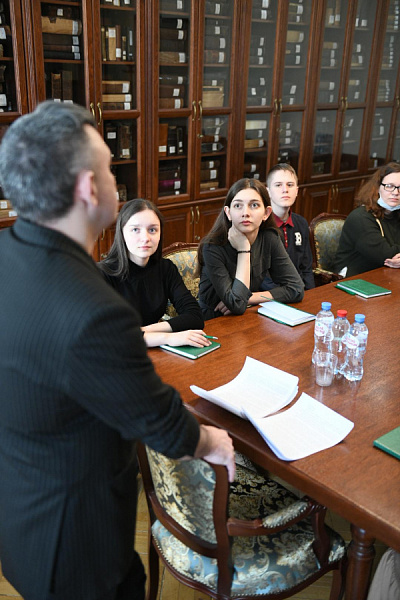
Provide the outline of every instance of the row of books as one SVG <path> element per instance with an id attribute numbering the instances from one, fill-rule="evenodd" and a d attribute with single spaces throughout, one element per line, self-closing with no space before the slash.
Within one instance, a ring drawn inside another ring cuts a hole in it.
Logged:
<path id="1" fill-rule="evenodd" d="M 158 181 L 158 190 L 160 195 L 169 195 L 173 194 L 177 195 L 183 192 L 183 180 L 182 165 L 177 162 L 169 162 L 166 164 L 161 163 L 159 166 Z"/>
<path id="2" fill-rule="evenodd" d="M 243 177 L 250 178 L 258 179 L 262 179 L 261 174 L 263 167 L 263 166 L 260 162 L 256 160 L 249 162 L 245 162 L 243 166 Z"/>
<path id="3" fill-rule="evenodd" d="M 13 217 L 17 215 L 17 213 L 9 200 L 4 199 L 0 199 L 0 214 L 0 218 Z M 0 189 L 0 198 L 2 198 L 3 194 L 1 188 Z"/>
<path id="4" fill-rule="evenodd" d="M 188 8 L 186 1 L 187 0 L 160 0 L 160 11 L 175 11 L 179 12 L 180 11 L 184 12 L 188 11 L 189 6 Z"/>
<path id="5" fill-rule="evenodd" d="M 102 82 L 102 102 L 104 110 L 130 110 L 133 106 L 133 96 L 131 90 L 131 82 L 128 80 L 104 80 Z"/>
<path id="6" fill-rule="evenodd" d="M 51 92 L 51 98 L 56 101 L 73 102 L 73 75 L 71 70 L 67 69 L 62 69 L 50 72 Z"/>
<path id="7" fill-rule="evenodd" d="M 216 1 L 212 0 L 206 0 L 205 5 L 205 12 L 207 16 L 207 14 L 221 16 L 230 16 L 232 8 L 232 4 L 231 0 L 220 0 Z"/>
<path id="8" fill-rule="evenodd" d="M 220 186 L 221 164 L 221 160 L 202 160 L 200 170 L 200 189 L 203 191 L 210 190 L 214 190 Z"/>
<path id="9" fill-rule="evenodd" d="M 135 2 L 135 0 L 101 0 L 100 3 L 105 5 L 114 6 L 118 6 L 116 7 L 123 6 L 129 6 Z"/>
<path id="10" fill-rule="evenodd" d="M 395 35 L 390 35 L 385 38 L 382 61 L 382 68 L 394 68 L 396 63 L 397 51 L 398 44 L 399 40 Z"/>
<path id="11" fill-rule="evenodd" d="M 226 147 L 226 120 L 221 117 L 208 117 L 203 119 L 202 126 L 202 134 L 201 153 L 213 153 L 223 151 Z"/>
<path id="12" fill-rule="evenodd" d="M 5 3 L 0 3 L 0 57 L 6 56 L 7 57 L 12 56 L 12 43 L 10 23 L 9 19 L 9 15 L 6 11 Z"/>
<path id="13" fill-rule="evenodd" d="M 273 11 L 273 5 L 274 3 L 270 0 L 253 0 L 252 7 L 252 19 L 257 20 L 273 20 L 274 16 Z"/>
<path id="14" fill-rule="evenodd" d="M 166 123 L 159 123 L 159 156 L 172 156 L 182 154 L 184 153 L 184 140 L 186 135 L 186 131 L 184 127 Z"/>
<path id="15" fill-rule="evenodd" d="M 327 3 L 325 15 L 325 27 L 339 27 L 341 19 L 341 0 L 328 0 Z"/>
<path id="16" fill-rule="evenodd" d="M 390 101 L 391 97 L 391 91 L 392 81 L 389 79 L 381 79 L 379 82 L 377 98 L 378 103 L 379 102 L 386 102 Z"/>
<path id="17" fill-rule="evenodd" d="M 252 119 L 246 120 L 245 131 L 245 137 L 244 146 L 245 150 L 261 148 L 265 147 L 267 144 L 267 133 L 268 121 L 265 119 Z"/>
<path id="18" fill-rule="evenodd" d="M 73 60 L 80 60 L 82 56 L 81 54 L 80 39 L 82 32 L 82 24 L 81 20 L 62 17 L 51 17 L 43 15 L 41 16 L 42 23 L 44 59 Z"/>
<path id="19" fill-rule="evenodd" d="M 102 61 L 133 61 L 135 57 L 135 39 L 133 26 L 122 26 L 119 24 L 113 24 L 113 25 L 101 27 L 101 41 Z"/>
<path id="20" fill-rule="evenodd" d="M 128 160 L 133 158 L 133 128 L 131 123 L 120 122 L 116 121 L 107 121 L 105 124 L 105 139 L 110 149 L 112 158 L 115 160 Z"/>
<path id="21" fill-rule="evenodd" d="M 372 135 L 373 138 L 382 137 L 385 135 L 385 121 L 384 116 L 380 113 L 375 113 L 373 126 Z"/>

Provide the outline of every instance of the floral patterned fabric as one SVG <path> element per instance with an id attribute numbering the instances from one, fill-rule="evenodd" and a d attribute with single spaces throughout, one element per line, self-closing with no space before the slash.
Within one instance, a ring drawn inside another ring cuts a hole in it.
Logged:
<path id="1" fill-rule="evenodd" d="M 333 219 L 331 220 L 324 220 L 317 224 L 314 229 L 314 236 L 316 255 L 317 268 L 327 271 L 334 272 L 335 270 L 335 260 L 342 228 L 345 221 L 341 219 Z"/>
<path id="2" fill-rule="evenodd" d="M 234 564 L 234 574 L 232 586 L 232 596 L 268 594 L 289 589 L 309 577 L 320 568 L 312 547 L 314 536 L 310 520 L 307 518 L 281 532 L 268 536 L 234 537 L 232 552 Z M 174 461 L 147 448 L 157 498 L 163 507 L 183 527 L 192 533 L 212 543 L 216 542 L 212 513 L 213 492 L 215 481 L 215 474 L 212 468 L 202 460 Z M 258 475 L 238 464 L 235 480 L 231 487 L 229 506 L 230 516 L 248 520 L 261 516 L 268 525 L 283 524 L 306 509 L 307 504 L 278 483 Z M 217 561 L 196 553 L 176 539 L 157 520 L 152 527 L 153 537 L 165 560 L 177 571 L 216 590 L 218 575 Z M 345 544 L 339 535 L 327 528 L 331 539 L 330 563 L 339 559 L 345 554 Z"/>
<path id="3" fill-rule="evenodd" d="M 187 288 L 198 301 L 199 281 L 199 277 L 193 277 L 196 270 L 197 262 L 197 251 L 194 247 L 193 249 L 184 249 L 167 254 L 166 253 L 163 257 L 171 260 L 176 266 Z M 168 305 L 166 313 L 170 317 L 176 316 L 176 311 L 172 305 Z"/>

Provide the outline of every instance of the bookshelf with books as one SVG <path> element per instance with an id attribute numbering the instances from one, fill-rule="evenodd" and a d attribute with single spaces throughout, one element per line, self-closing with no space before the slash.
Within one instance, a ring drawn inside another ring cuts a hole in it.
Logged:
<path id="1" fill-rule="evenodd" d="M 158 25 L 152 33 L 152 58 L 149 62 L 153 69 L 148 78 L 157 82 L 152 94 L 151 116 L 150 121 L 154 123 L 148 145 L 148 195 L 156 200 L 166 217 L 165 239 L 193 241 L 199 241 L 204 223 L 212 224 L 221 206 L 221 202 L 233 180 L 231 153 L 232 149 L 227 140 L 232 140 L 235 123 L 233 87 L 236 56 L 234 42 L 239 32 L 238 18 L 240 1 L 227 1 L 160 0 L 153 3 L 148 13 L 149 18 Z"/>
<path id="2" fill-rule="evenodd" d="M 350 213 L 359 184 L 380 164 L 391 159 L 400 160 L 400 41 L 399 36 L 400 0 L 292 0 L 86 0 L 0 0 L 0 130 L 45 99 L 78 102 L 93 111 L 99 130 L 112 151 L 120 201 L 135 197 L 147 197 L 159 205 L 167 220 L 165 234 L 168 241 L 198 241 L 212 224 L 232 183 L 243 176 L 265 180 L 268 170 L 279 161 L 290 162 L 298 172 L 300 188 L 295 210 L 310 220 L 319 212 Z M 104 255 L 113 236 L 112 229 L 100 237 L 96 257 Z M 0 216 L 0 226 L 12 223 L 13 218 Z"/>

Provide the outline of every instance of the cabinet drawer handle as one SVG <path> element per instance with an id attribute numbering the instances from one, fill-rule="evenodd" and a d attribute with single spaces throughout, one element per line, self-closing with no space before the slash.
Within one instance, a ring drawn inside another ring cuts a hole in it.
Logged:
<path id="1" fill-rule="evenodd" d="M 202 117 L 203 109 L 202 105 L 202 101 L 200 100 L 198 104 L 199 104 L 199 115 L 198 120 L 200 121 Z"/>
<path id="2" fill-rule="evenodd" d="M 188 224 L 193 225 L 194 221 L 194 212 L 193 207 L 190 207 L 190 213 L 191 217 L 190 218 L 190 223 Z"/>
<path id="3" fill-rule="evenodd" d="M 200 221 L 200 211 L 198 206 L 196 206 L 196 223 L 197 225 Z"/>
<path id="4" fill-rule="evenodd" d="M 95 111 L 95 107 L 93 102 L 91 102 L 90 105 L 90 109 L 94 118 L 96 118 Z"/>
<path id="5" fill-rule="evenodd" d="M 195 121 L 197 116 L 197 110 L 196 101 L 192 101 L 193 114 L 192 121 Z"/>

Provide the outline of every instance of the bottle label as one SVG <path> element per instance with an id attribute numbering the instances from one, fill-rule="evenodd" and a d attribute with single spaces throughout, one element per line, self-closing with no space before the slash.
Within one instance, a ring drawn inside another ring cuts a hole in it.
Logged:
<path id="1" fill-rule="evenodd" d="M 320 337 L 325 336 L 328 332 L 328 328 L 327 324 L 321 321 L 316 321 L 315 323 L 315 327 L 314 332 L 316 336 Z"/>
<path id="2" fill-rule="evenodd" d="M 349 350 L 355 350 L 359 347 L 359 342 L 358 338 L 348 333 L 343 339 L 344 342 Z"/>

